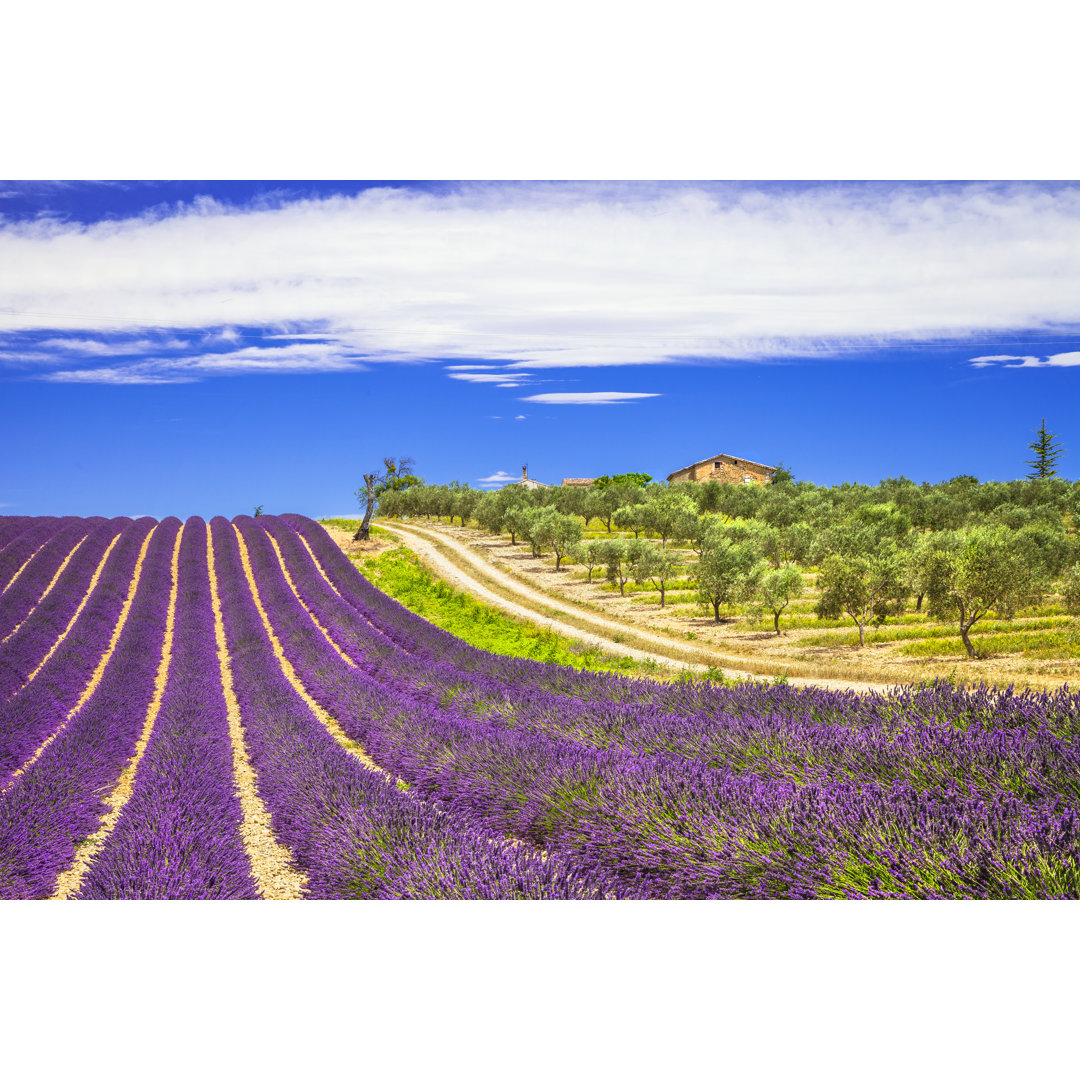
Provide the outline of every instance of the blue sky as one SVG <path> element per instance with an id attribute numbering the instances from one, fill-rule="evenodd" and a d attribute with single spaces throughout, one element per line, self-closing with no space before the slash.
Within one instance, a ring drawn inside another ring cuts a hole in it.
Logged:
<path id="1" fill-rule="evenodd" d="M 354 511 L 360 476 L 387 455 L 411 455 L 427 480 L 494 484 L 524 464 L 541 480 L 640 469 L 659 477 L 718 451 L 789 466 L 800 479 L 832 484 L 900 475 L 934 482 L 963 472 L 998 480 L 1024 475 L 1028 444 L 1043 416 L 1064 447 L 1062 474 L 1080 478 L 1080 183 L 968 183 L 370 183 L 184 181 L 145 183 L 0 183 L 0 456 L 0 513 L 203 514 L 290 510 L 315 515 Z"/>

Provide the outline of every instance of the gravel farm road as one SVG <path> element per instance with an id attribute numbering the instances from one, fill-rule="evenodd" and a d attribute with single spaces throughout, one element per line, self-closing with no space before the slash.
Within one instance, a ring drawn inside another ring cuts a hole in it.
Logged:
<path id="1" fill-rule="evenodd" d="M 484 603 L 609 652 L 643 660 L 653 660 L 672 670 L 706 671 L 709 667 L 721 668 L 725 676 L 771 682 L 773 677 L 750 672 L 736 666 L 740 658 L 684 647 L 670 639 L 577 607 L 523 583 L 499 569 L 457 539 L 413 523 L 377 521 L 378 527 L 398 537 L 434 574 Z M 791 676 L 786 680 L 792 685 L 811 685 L 830 689 L 863 692 L 888 690 L 887 685 L 840 680 L 802 678 Z M 674 650 L 702 660 L 678 659 L 668 655 Z"/>

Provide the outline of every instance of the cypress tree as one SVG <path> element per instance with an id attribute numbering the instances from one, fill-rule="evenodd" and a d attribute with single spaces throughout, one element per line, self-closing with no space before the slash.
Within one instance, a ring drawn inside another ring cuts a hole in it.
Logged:
<path id="1" fill-rule="evenodd" d="M 1034 454 L 1034 459 L 1024 463 L 1031 466 L 1032 471 L 1028 473 L 1026 478 L 1030 480 L 1057 476 L 1054 466 L 1064 449 L 1054 443 L 1056 436 L 1046 430 L 1044 417 L 1040 428 L 1037 432 L 1037 439 L 1028 445 Z"/>

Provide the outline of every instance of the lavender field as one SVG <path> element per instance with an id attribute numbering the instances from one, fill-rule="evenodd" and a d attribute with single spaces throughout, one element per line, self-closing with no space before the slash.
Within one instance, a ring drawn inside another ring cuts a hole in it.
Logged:
<path id="1" fill-rule="evenodd" d="M 0 518 L 0 898 L 578 898 L 1075 898 L 1080 896 L 1080 695 L 959 690 L 946 684 L 868 696 L 780 686 L 662 683 L 501 657 L 472 648 L 404 609 L 367 582 L 315 521 L 287 515 L 212 519 Z"/>

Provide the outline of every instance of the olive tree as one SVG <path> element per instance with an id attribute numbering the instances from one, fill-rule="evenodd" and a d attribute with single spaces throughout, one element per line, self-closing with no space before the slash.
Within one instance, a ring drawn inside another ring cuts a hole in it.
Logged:
<path id="1" fill-rule="evenodd" d="M 524 510 L 521 516 L 520 536 L 530 544 L 531 553 L 534 558 L 542 554 L 546 546 L 547 532 L 543 518 L 544 511 L 539 508 L 533 507 Z"/>
<path id="2" fill-rule="evenodd" d="M 650 544 L 646 543 L 637 550 L 630 569 L 635 581 L 639 584 L 649 579 L 660 591 L 660 606 L 665 607 L 666 583 L 678 575 L 684 567 L 682 560 L 675 552 L 656 548 Z"/>
<path id="3" fill-rule="evenodd" d="M 727 531 L 728 526 L 724 519 L 716 515 L 709 514 L 698 516 L 687 537 L 692 549 L 700 556 L 709 548 L 725 538 L 732 539 Z"/>
<path id="4" fill-rule="evenodd" d="M 789 565 L 776 569 L 771 569 L 761 575 L 757 593 L 759 610 L 768 610 L 773 616 L 776 635 L 781 635 L 779 619 L 782 612 L 790 602 L 802 595 L 804 589 L 803 574 L 794 566 Z"/>
<path id="5" fill-rule="evenodd" d="M 625 596 L 625 585 L 632 575 L 632 568 L 643 548 L 653 548 L 648 542 L 640 539 L 630 540 L 613 539 L 604 542 L 603 559 L 608 580 L 619 586 L 620 595 Z"/>
<path id="6" fill-rule="evenodd" d="M 588 583 L 591 583 L 591 575 L 596 567 L 604 564 L 604 547 L 605 541 L 595 541 L 588 543 L 577 542 L 569 549 L 569 556 L 573 561 L 586 567 L 588 572 Z"/>
<path id="7" fill-rule="evenodd" d="M 904 578 L 905 566 L 894 540 L 888 539 L 859 554 L 836 553 L 826 556 L 822 562 L 817 584 L 822 593 L 816 610 L 820 617 L 833 618 L 845 613 L 853 619 L 858 630 L 860 648 L 865 646 L 865 627 L 900 590 Z"/>
<path id="8" fill-rule="evenodd" d="M 530 513 L 528 520 L 528 538 L 533 545 L 534 555 L 545 549 L 551 549 L 556 554 L 556 570 L 561 569 L 561 562 L 573 546 L 581 541 L 583 534 L 583 527 L 578 518 L 560 513 L 552 507 L 545 507 Z"/>
<path id="9" fill-rule="evenodd" d="M 1029 549 L 1003 526 L 973 526 L 957 531 L 940 557 L 941 561 L 927 594 L 930 615 L 943 621 L 957 621 L 961 637 L 969 657 L 977 655 L 968 635 L 975 623 L 993 610 L 1002 618 L 1011 618 L 1018 609 L 1037 601 L 1046 585 L 1041 567 Z"/>
<path id="10" fill-rule="evenodd" d="M 676 489 L 669 487 L 659 489 L 645 505 L 644 521 L 646 528 L 660 536 L 665 550 L 667 539 L 677 533 L 679 524 L 683 524 L 691 517 L 697 518 L 697 506 L 693 500 Z"/>
<path id="11" fill-rule="evenodd" d="M 639 538 L 640 534 L 646 527 L 645 503 L 636 503 L 631 505 L 619 507 L 613 514 L 614 524 L 620 529 L 633 531 L 635 539 Z"/>
<path id="12" fill-rule="evenodd" d="M 472 518 L 474 511 L 482 494 L 466 485 L 455 483 L 450 485 L 451 494 L 449 499 L 450 521 L 452 525 L 454 516 L 458 516 L 464 529 L 467 519 Z"/>
<path id="13" fill-rule="evenodd" d="M 1071 550 L 1071 544 L 1060 515 L 1054 524 L 1049 524 L 1043 521 L 1034 521 L 1021 527 L 1014 535 L 1017 544 L 1024 549 L 1027 560 L 1037 566 L 1044 577 L 1053 578 L 1061 574 L 1067 564 Z"/>
<path id="14" fill-rule="evenodd" d="M 1080 563 L 1076 563 L 1066 572 L 1063 585 L 1062 596 L 1063 606 L 1070 615 L 1080 616 Z"/>
<path id="15" fill-rule="evenodd" d="M 757 552 L 750 545 L 736 543 L 725 537 L 705 549 L 700 558 L 694 574 L 698 582 L 700 600 L 712 606 L 716 623 L 720 622 L 719 609 L 721 605 L 747 598 L 755 587 L 761 568 Z"/>
<path id="16" fill-rule="evenodd" d="M 490 491 L 482 494 L 479 498 L 474 510 L 474 514 L 479 526 L 487 532 L 496 535 L 502 533 L 507 507 L 505 500 L 500 499 L 497 492 Z"/>
<path id="17" fill-rule="evenodd" d="M 785 560 L 796 563 L 803 564 L 807 563 L 813 540 L 813 529 L 808 523 L 799 521 L 781 529 L 783 556 Z"/>
<path id="18" fill-rule="evenodd" d="M 916 597 L 916 612 L 921 611 L 924 597 L 936 588 L 939 579 L 946 571 L 947 557 L 953 541 L 954 532 L 932 532 L 920 535 L 909 553 L 906 566 L 908 587 Z"/>
<path id="19" fill-rule="evenodd" d="M 621 493 L 619 486 L 610 486 L 599 488 L 594 487 L 589 490 L 582 512 L 587 522 L 595 517 L 604 523 L 608 532 L 612 532 L 612 519 L 615 512 L 622 504 Z"/>
<path id="20" fill-rule="evenodd" d="M 502 518 L 502 529 L 509 533 L 512 545 L 516 545 L 518 535 L 526 540 L 527 516 L 531 511 L 521 504 L 512 504 L 505 511 Z"/>

